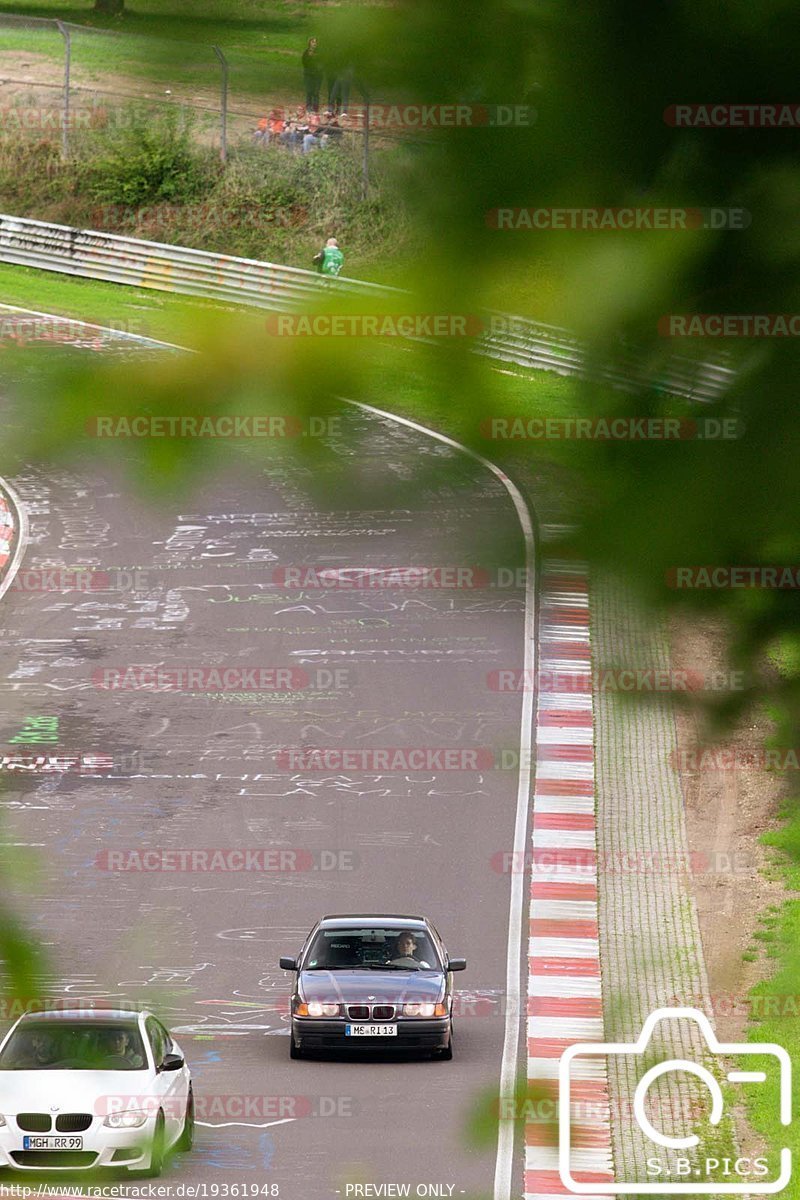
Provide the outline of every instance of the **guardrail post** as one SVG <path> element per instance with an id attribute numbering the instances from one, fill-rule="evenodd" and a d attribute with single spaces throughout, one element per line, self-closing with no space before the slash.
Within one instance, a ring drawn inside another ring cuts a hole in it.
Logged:
<path id="1" fill-rule="evenodd" d="M 221 65 L 222 72 L 221 93 L 221 116 L 220 139 L 220 154 L 221 162 L 225 165 L 227 161 L 227 134 L 228 112 L 228 90 L 229 68 L 228 62 L 220 46 L 214 45 L 213 49 Z"/>
<path id="2" fill-rule="evenodd" d="M 62 21 L 56 20 L 56 24 L 65 42 L 64 89 L 63 114 L 62 145 L 62 156 L 66 159 L 69 153 L 69 133 L 70 99 L 71 49 L 71 34 Z"/>

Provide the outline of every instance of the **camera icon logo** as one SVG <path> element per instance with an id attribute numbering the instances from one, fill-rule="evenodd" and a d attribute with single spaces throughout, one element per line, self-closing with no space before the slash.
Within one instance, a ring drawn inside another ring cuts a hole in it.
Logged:
<path id="1" fill-rule="evenodd" d="M 648 1016 L 636 1043 L 576 1043 L 566 1049 L 559 1061 L 559 1172 L 562 1182 L 569 1192 L 577 1195 L 754 1194 L 774 1194 L 783 1190 L 790 1181 L 792 1173 L 792 1153 L 788 1147 L 781 1148 L 778 1179 L 764 1180 L 768 1170 L 765 1159 L 737 1159 L 735 1174 L 740 1175 L 740 1163 L 760 1164 L 752 1169 L 757 1177 L 715 1180 L 700 1179 L 704 1171 L 695 1169 L 688 1158 L 677 1159 L 676 1176 L 695 1176 L 684 1181 L 661 1178 L 662 1170 L 656 1171 L 660 1178 L 635 1181 L 583 1182 L 574 1178 L 571 1169 L 571 1096 L 576 1059 L 645 1055 L 659 1021 L 692 1020 L 696 1023 L 710 1053 L 715 1056 L 772 1058 L 777 1062 L 779 1089 L 779 1119 L 783 1126 L 791 1125 L 791 1061 L 786 1049 L 774 1043 L 719 1043 L 707 1015 L 694 1008 L 661 1008 Z M 678 1071 L 691 1074 L 705 1084 L 711 1097 L 710 1124 L 717 1127 L 724 1116 L 724 1098 L 719 1082 L 705 1065 L 686 1059 L 669 1059 L 648 1068 L 638 1081 L 633 1100 L 633 1115 L 642 1132 L 654 1145 L 670 1151 L 688 1151 L 700 1146 L 700 1138 L 692 1132 L 683 1136 L 670 1136 L 657 1129 L 649 1119 L 645 1108 L 648 1090 L 661 1076 Z M 730 1070 L 723 1073 L 729 1083 L 765 1085 L 769 1079 L 765 1070 Z M 720 1159 L 705 1159 L 719 1169 Z M 724 1159 L 723 1163 L 732 1164 L 733 1159 Z"/>

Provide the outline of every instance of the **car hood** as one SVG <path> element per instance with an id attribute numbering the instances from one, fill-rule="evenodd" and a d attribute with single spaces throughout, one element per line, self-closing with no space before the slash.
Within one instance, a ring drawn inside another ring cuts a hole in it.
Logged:
<path id="1" fill-rule="evenodd" d="M 419 1000 L 435 1001 L 441 998 L 444 991 L 444 974 L 437 971 L 332 971 L 316 970 L 300 972 L 299 980 L 300 992 L 305 1000 L 315 999 L 330 1002 L 396 1004 Z"/>
<path id="2" fill-rule="evenodd" d="M 135 1105 L 136 1097 L 152 1095 L 152 1072 L 146 1069 L 137 1071 L 69 1070 L 0 1071 L 0 1113 L 13 1115 L 19 1112 L 50 1112 L 54 1106 L 62 1112 L 90 1112 L 96 1114 Z"/>

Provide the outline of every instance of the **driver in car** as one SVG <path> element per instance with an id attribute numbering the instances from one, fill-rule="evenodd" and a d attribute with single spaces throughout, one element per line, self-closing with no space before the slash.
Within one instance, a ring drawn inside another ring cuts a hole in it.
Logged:
<path id="1" fill-rule="evenodd" d="M 123 1060 L 127 1066 L 136 1069 L 144 1066 L 141 1054 L 137 1053 L 132 1043 L 129 1032 L 122 1029 L 112 1030 L 108 1040 L 108 1053 L 110 1057 Z"/>
<path id="2" fill-rule="evenodd" d="M 52 1064 L 56 1058 L 56 1050 L 52 1039 L 48 1033 L 33 1033 L 31 1040 L 32 1053 L 31 1056 L 36 1066 L 46 1066 Z"/>
<path id="3" fill-rule="evenodd" d="M 417 942 L 413 933 L 409 931 L 404 931 L 398 936 L 395 947 L 394 955 L 391 961 L 399 965 L 405 960 L 411 960 L 411 964 L 417 967 L 424 968 L 430 968 L 430 964 L 426 961 L 416 957 Z"/>

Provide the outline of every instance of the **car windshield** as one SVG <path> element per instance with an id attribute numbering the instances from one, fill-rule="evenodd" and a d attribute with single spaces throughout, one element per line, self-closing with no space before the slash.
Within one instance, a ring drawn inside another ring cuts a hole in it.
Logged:
<path id="1" fill-rule="evenodd" d="M 27 1022 L 13 1033 L 0 1054 L 0 1070 L 96 1070 L 131 1071 L 144 1069 L 147 1065 L 145 1052 L 138 1026 L 131 1023 L 115 1023 L 91 1024 L 81 1021 L 71 1022 Z"/>
<path id="2" fill-rule="evenodd" d="M 360 928 L 326 928 L 318 931 L 302 965 L 304 970 L 392 969 L 401 970 L 442 970 L 440 959 L 428 934 L 422 929 L 407 930 L 377 926 Z"/>

